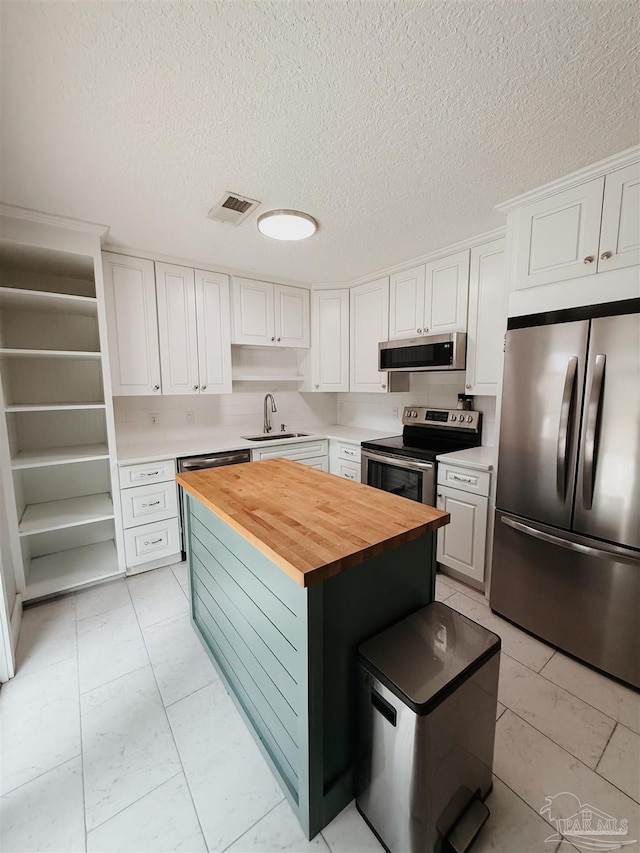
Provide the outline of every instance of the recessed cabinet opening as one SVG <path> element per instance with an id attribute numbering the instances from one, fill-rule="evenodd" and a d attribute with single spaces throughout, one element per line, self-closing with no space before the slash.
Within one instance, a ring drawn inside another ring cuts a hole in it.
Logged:
<path id="1" fill-rule="evenodd" d="M 47 295 L 37 299 L 26 291 L 17 296 L 14 292 L 0 291 L 0 347 L 4 349 L 48 350 L 62 352 L 71 351 L 100 352 L 100 346 L 95 301 L 78 303 L 74 299 L 70 305 L 60 303 L 60 297 L 51 298 Z"/>
<path id="2" fill-rule="evenodd" d="M 0 286 L 47 293 L 96 298 L 93 257 L 24 245 L 4 240 L 0 244 Z"/>
<path id="3" fill-rule="evenodd" d="M 55 406 L 59 408 L 71 406 L 105 405 L 100 359 L 36 357 L 0 357 L 0 371 L 4 393 L 4 403 L 6 408 L 21 407 Z"/>
<path id="4" fill-rule="evenodd" d="M 85 455 L 94 456 L 107 456 L 105 415 L 102 409 L 90 410 L 80 409 L 67 411 L 23 412 L 7 412 L 7 428 L 13 468 L 53 464 L 58 461 L 71 460 Z"/>

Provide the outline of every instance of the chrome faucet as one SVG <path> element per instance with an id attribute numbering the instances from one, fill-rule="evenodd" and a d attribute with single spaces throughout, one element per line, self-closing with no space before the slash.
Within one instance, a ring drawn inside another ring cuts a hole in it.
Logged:
<path id="1" fill-rule="evenodd" d="M 264 400 L 264 415 L 263 432 L 268 433 L 272 430 L 272 426 L 270 420 L 270 415 L 268 407 L 268 402 L 270 401 L 271 408 L 271 412 L 274 413 L 277 411 L 274 398 L 271 393 L 266 393 Z"/>

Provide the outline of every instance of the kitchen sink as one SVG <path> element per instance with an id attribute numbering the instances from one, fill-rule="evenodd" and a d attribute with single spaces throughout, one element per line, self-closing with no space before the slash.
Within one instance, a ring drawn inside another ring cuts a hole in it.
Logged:
<path id="1" fill-rule="evenodd" d="M 288 439 L 308 436 L 310 434 L 294 432 L 296 433 L 286 432 L 282 433 L 264 434 L 253 436 L 242 436 L 243 439 L 251 441 L 262 441 L 271 440 Z"/>

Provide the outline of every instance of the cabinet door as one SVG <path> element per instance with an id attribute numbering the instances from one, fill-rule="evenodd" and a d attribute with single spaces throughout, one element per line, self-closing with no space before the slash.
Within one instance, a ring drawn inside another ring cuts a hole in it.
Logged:
<path id="1" fill-rule="evenodd" d="M 195 288 L 197 339 L 200 393 L 206 394 L 232 393 L 230 327 L 229 283 L 227 275 L 195 270 Z"/>
<path id="2" fill-rule="evenodd" d="M 199 390 L 198 360 L 194 271 L 185 267 L 156 263 L 156 281 L 163 394 L 197 394 Z"/>
<path id="3" fill-rule="evenodd" d="M 387 389 L 387 373 L 378 371 L 378 343 L 387 339 L 388 329 L 389 287 L 389 279 L 385 278 L 351 289 L 350 314 L 350 391 L 359 391 L 385 393 Z"/>
<path id="4" fill-rule="evenodd" d="M 302 288 L 279 285 L 273 285 L 274 300 L 276 345 L 282 347 L 308 348 L 310 343 L 309 322 L 309 290 Z"/>
<path id="5" fill-rule="evenodd" d="M 640 163 L 636 163 L 605 176 L 605 184 L 598 266 L 598 272 L 640 264 Z"/>
<path id="6" fill-rule="evenodd" d="M 500 384 L 502 367 L 504 335 L 506 331 L 508 304 L 508 292 L 506 271 L 505 240 L 501 239 L 471 249 L 470 278 L 467 346 L 466 392 L 478 395 L 496 395 Z"/>
<path id="7" fill-rule="evenodd" d="M 423 327 L 425 300 L 425 265 L 417 267 L 400 273 L 393 274 L 390 279 L 389 336 L 389 340 L 415 337 L 423 334 Z"/>
<path id="8" fill-rule="evenodd" d="M 514 228 L 515 251 L 513 288 L 517 290 L 593 274 L 597 272 L 597 264 L 604 178 L 598 178 L 539 201 L 517 211 L 515 215 Z"/>
<path id="9" fill-rule="evenodd" d="M 349 290 L 343 290 L 313 291 L 311 295 L 312 341 L 312 385 L 314 391 L 349 391 Z"/>
<path id="10" fill-rule="evenodd" d="M 488 498 L 441 486 L 438 486 L 437 508 L 449 513 L 451 517 L 449 524 L 438 530 L 437 541 L 437 561 L 460 572 L 477 581 L 484 583 L 486 531 Z"/>
<path id="11" fill-rule="evenodd" d="M 469 281 L 469 250 L 426 264 L 425 306 L 423 327 L 425 333 L 432 334 L 466 330 L 467 320 L 467 308 Z"/>
<path id="12" fill-rule="evenodd" d="M 233 318 L 233 335 L 232 342 L 238 344 L 270 346 L 275 344 L 274 318 L 274 285 L 268 282 L 235 277 L 232 280 Z"/>
<path id="13" fill-rule="evenodd" d="M 151 395 L 160 393 L 161 383 L 154 266 L 152 261 L 103 252 L 103 261 L 107 330 L 113 395 Z"/>

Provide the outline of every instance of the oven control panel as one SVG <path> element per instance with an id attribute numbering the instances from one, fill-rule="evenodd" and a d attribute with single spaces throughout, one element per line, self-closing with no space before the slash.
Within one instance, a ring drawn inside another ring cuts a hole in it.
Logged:
<path id="1" fill-rule="evenodd" d="M 462 410 L 445 410 L 416 406 L 405 406 L 403 412 L 402 421 L 404 425 L 463 429 L 476 432 L 479 427 L 481 412 Z"/>

